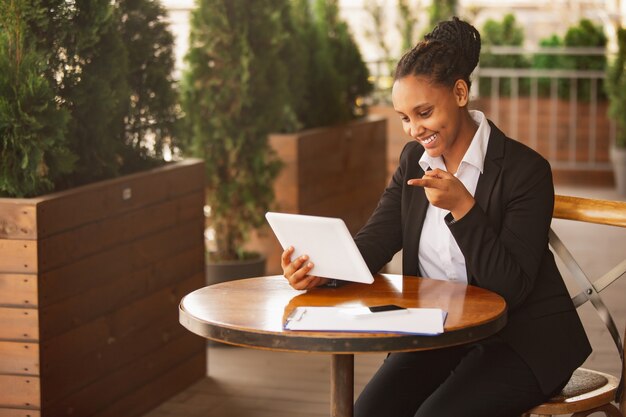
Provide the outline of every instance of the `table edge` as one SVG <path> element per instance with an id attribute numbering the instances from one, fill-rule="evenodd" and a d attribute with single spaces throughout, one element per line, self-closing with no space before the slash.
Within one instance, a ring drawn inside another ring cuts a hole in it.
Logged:
<path id="1" fill-rule="evenodd" d="M 185 311 L 181 303 L 179 307 L 179 323 L 193 333 L 208 339 L 237 346 L 259 349 L 296 352 L 337 353 L 366 353 L 412 351 L 433 349 L 470 343 L 486 338 L 498 332 L 506 325 L 507 317 L 507 311 L 506 306 L 499 316 L 492 320 L 469 328 L 447 331 L 436 336 L 399 334 L 381 337 L 379 333 L 373 333 L 371 337 L 364 336 L 360 332 L 358 337 L 351 337 L 347 336 L 333 337 L 332 332 L 328 332 L 328 336 L 321 335 L 317 332 L 313 332 L 309 335 L 301 331 L 288 335 L 226 327 L 198 320 Z"/>

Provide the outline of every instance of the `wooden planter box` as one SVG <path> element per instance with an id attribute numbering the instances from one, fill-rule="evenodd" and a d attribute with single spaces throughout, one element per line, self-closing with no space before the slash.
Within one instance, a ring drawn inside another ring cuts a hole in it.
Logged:
<path id="1" fill-rule="evenodd" d="M 271 134 L 269 138 L 272 147 L 285 164 L 274 185 L 276 197 L 276 211 L 343 218 L 351 233 L 356 233 L 365 223 L 373 211 L 387 183 L 386 178 L 386 118 L 378 116 L 370 116 L 362 119 L 338 126 L 308 130 L 292 134 Z M 267 255 L 267 273 L 281 273 L 280 262 L 281 249 L 271 230 L 264 229 L 259 233 L 261 242 L 254 245 Z"/>
<path id="2" fill-rule="evenodd" d="M 206 374 L 205 341 L 186 331 L 178 322 L 178 304 L 183 295 L 204 285 L 204 244 L 203 239 L 204 171 L 202 161 L 189 160 L 148 171 L 32 199 L 0 199 L 0 416 L 22 417 L 99 416 L 136 416 L 144 413 Z"/>

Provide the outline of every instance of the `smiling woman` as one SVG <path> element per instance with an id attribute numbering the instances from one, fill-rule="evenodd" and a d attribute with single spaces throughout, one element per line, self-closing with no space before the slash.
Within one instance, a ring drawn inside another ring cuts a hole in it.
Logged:
<path id="1" fill-rule="evenodd" d="M 403 274 L 467 283 L 496 292 L 507 301 L 508 323 L 497 335 L 472 344 L 430 351 L 390 354 L 355 404 L 355 416 L 471 416 L 490 417 L 517 416 L 547 399 L 565 385 L 572 373 L 589 355 L 591 348 L 548 246 L 548 234 L 554 202 L 554 191 L 550 166 L 539 154 L 505 135 L 480 112 L 468 110 L 470 75 L 478 63 L 481 44 L 479 32 L 466 22 L 455 18 L 440 24 L 401 59 L 397 66 L 392 95 L 394 108 L 401 118 L 404 130 L 413 140 L 406 144 L 400 156 L 399 165 L 373 214 L 354 239 L 371 272 L 378 272 L 399 250 L 403 249 Z M 305 255 L 292 260 L 287 252 L 283 256 L 283 273 L 295 289 L 307 289 L 325 282 L 309 274 L 311 267 Z M 537 349 L 538 340 L 551 349 Z"/>

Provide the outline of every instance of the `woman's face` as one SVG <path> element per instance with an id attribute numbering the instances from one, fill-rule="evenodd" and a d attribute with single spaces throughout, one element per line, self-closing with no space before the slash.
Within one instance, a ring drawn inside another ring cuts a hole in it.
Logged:
<path id="1" fill-rule="evenodd" d="M 422 145 L 431 157 L 445 156 L 450 154 L 455 155 L 457 148 L 464 147 L 458 140 L 464 108 L 467 103 L 467 92 L 465 82 L 460 80 L 451 88 L 433 83 L 425 76 L 408 75 L 395 81 L 392 90 L 392 99 L 394 108 L 401 117 L 404 131 Z"/>

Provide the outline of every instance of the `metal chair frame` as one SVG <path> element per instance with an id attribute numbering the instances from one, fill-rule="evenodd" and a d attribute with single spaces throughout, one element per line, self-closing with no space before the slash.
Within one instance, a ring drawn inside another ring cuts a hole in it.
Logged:
<path id="1" fill-rule="evenodd" d="M 572 299 L 576 308 L 590 301 L 600 318 L 608 330 L 617 349 L 622 364 L 621 369 L 620 383 L 616 391 L 615 402 L 620 403 L 621 413 L 611 404 L 607 404 L 594 408 L 593 412 L 603 412 L 607 415 L 623 417 L 626 412 L 623 396 L 624 374 L 624 345 L 619 331 L 609 310 L 599 294 L 619 278 L 626 273 L 626 259 L 622 260 L 619 264 L 593 282 L 588 277 L 565 245 L 551 227 L 549 234 L 549 242 L 551 247 L 564 264 L 582 290 L 576 295 Z M 626 202 L 618 202 L 562 196 L 556 196 L 555 212 L 553 218 L 582 221 L 590 223 L 605 224 L 615 226 L 626 227 Z M 588 412 L 579 412 L 572 415 L 577 417 L 590 414 Z M 530 416 L 530 412 L 523 415 Z"/>

